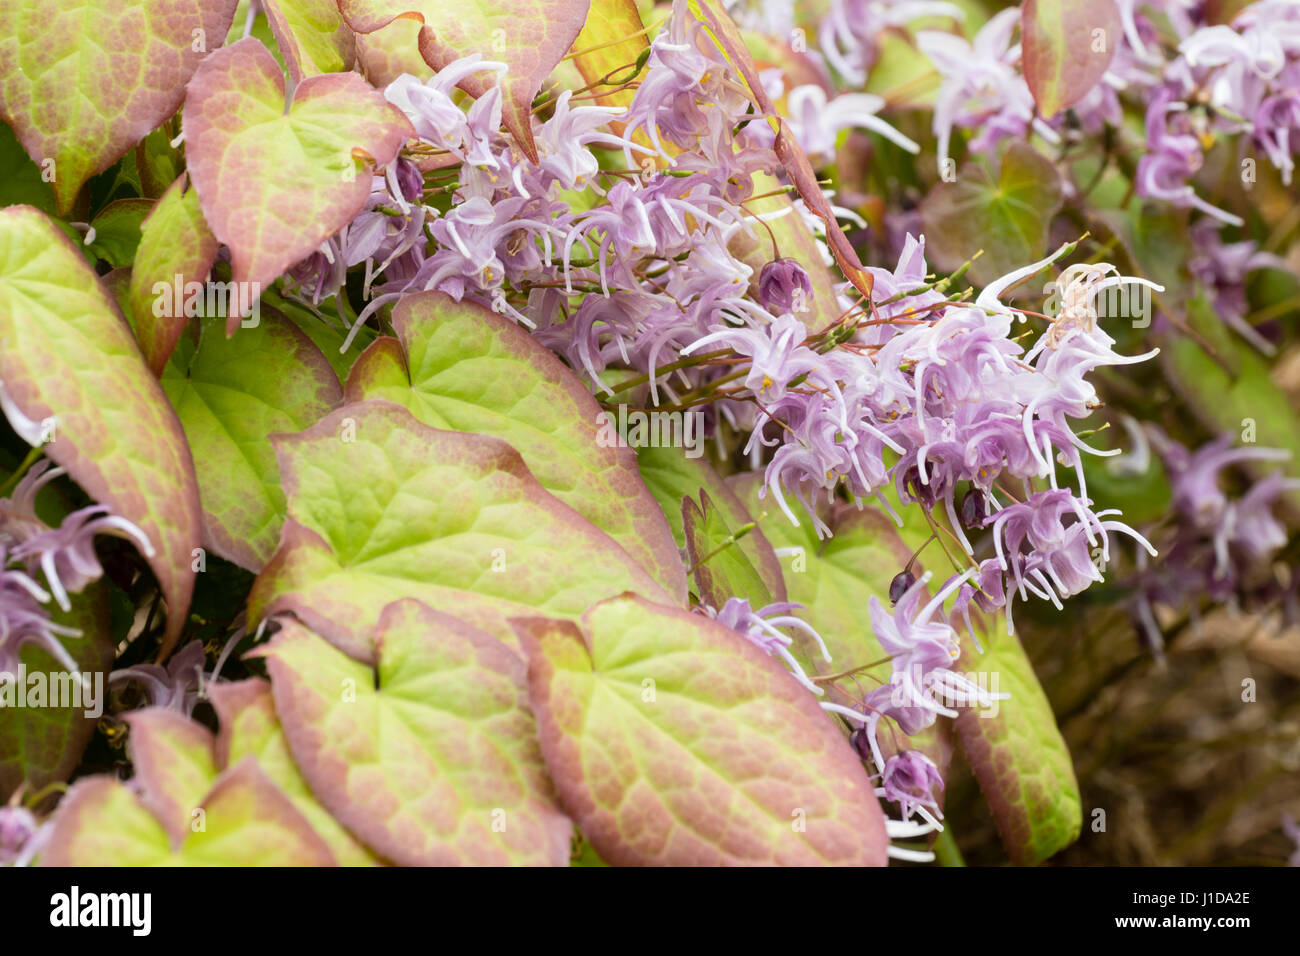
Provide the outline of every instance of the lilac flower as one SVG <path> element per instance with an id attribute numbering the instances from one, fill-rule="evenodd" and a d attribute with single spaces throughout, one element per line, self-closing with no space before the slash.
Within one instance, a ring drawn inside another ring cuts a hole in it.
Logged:
<path id="1" fill-rule="evenodd" d="M 803 345 L 807 332 L 806 326 L 789 311 L 769 321 L 765 327 L 755 328 L 749 326 L 722 329 L 700 338 L 681 351 L 685 356 L 707 345 L 725 344 L 739 354 L 750 357 L 752 362 L 744 384 L 764 403 L 781 401 L 791 380 L 820 368 L 822 363 L 817 353 Z"/>
<path id="2" fill-rule="evenodd" d="M 479 53 L 452 61 L 425 82 L 408 74 L 401 75 L 385 89 L 385 97 L 402 111 L 411 122 L 420 138 L 435 147 L 446 150 L 458 159 L 468 164 L 495 167 L 496 161 L 491 151 L 491 142 L 499 134 L 501 111 L 501 94 L 499 85 L 491 87 L 466 111 L 452 98 L 455 87 L 468 76 L 485 71 L 503 74 L 508 68 L 506 64 L 482 59 Z"/>
<path id="3" fill-rule="evenodd" d="M 0 544 L 0 674 L 15 674 L 19 671 L 21 647 L 30 643 L 51 655 L 69 673 L 79 673 L 79 667 L 60 641 L 60 637 L 80 637 L 81 631 L 52 623 L 47 610 L 42 606 L 51 596 L 23 571 L 8 567 L 9 557 L 7 546 Z"/>
<path id="4" fill-rule="evenodd" d="M 1173 90 L 1163 86 L 1150 100 L 1146 113 L 1147 151 L 1139 161 L 1136 180 L 1138 194 L 1146 198 L 1162 199 L 1178 206 L 1196 208 L 1230 225 L 1242 226 L 1240 217 L 1211 205 L 1200 198 L 1188 181 L 1200 169 L 1202 162 L 1201 141 L 1193 131 L 1186 104 L 1175 100 Z"/>
<path id="5" fill-rule="evenodd" d="M 21 786 L 7 806 L 0 806 L 0 866 L 24 867 L 29 865 L 44 847 L 50 834 L 49 825 L 40 823 L 31 811 L 17 802 L 21 790 Z"/>
<path id="6" fill-rule="evenodd" d="M 938 167 L 941 175 L 946 175 L 953 126 L 980 130 L 969 146 L 975 153 L 992 153 L 1003 139 L 1023 137 L 1031 126 L 1051 142 L 1059 137 L 1041 121 L 1036 122 L 1033 98 L 1023 78 L 1015 68 L 1020 55 L 1019 44 L 1012 46 L 1011 37 L 1019 22 L 1020 12 L 1016 7 L 1001 11 L 992 17 L 970 42 L 952 34 L 935 31 L 919 31 L 915 37 L 921 52 L 931 60 L 943 78 L 934 108 L 933 129 L 938 141 Z"/>
<path id="7" fill-rule="evenodd" d="M 848 85 L 859 86 L 866 82 L 867 72 L 876 59 L 876 47 L 883 32 L 891 27 L 899 28 L 914 20 L 931 17 L 948 17 L 961 21 L 965 15 L 961 8 L 953 4 L 936 0 L 832 0 L 828 13 L 820 22 L 819 37 L 822 51 L 830 65 L 841 74 Z"/>
<path id="8" fill-rule="evenodd" d="M 61 468 L 52 468 L 48 459 L 35 463 L 16 487 L 12 498 L 0 500 L 0 540 L 9 545 L 11 559 L 24 563 L 29 574 L 41 570 L 56 601 L 63 610 L 70 610 L 69 593 L 76 593 L 102 575 L 103 571 L 93 548 L 94 536 L 108 534 L 133 541 L 147 557 L 155 553 L 146 535 L 130 521 L 111 514 L 105 505 L 92 505 L 67 515 L 58 528 L 49 528 L 35 514 L 35 497 L 42 487 L 66 472 Z"/>
<path id="9" fill-rule="evenodd" d="M 1247 302 L 1245 289 L 1248 273 L 1269 267 L 1286 271 L 1286 263 L 1276 255 L 1260 250 L 1257 243 L 1251 240 L 1223 244 L 1221 237 L 1221 227 L 1214 221 L 1206 219 L 1196 222 L 1190 229 L 1196 253 L 1188 262 L 1188 267 L 1212 296 L 1216 312 L 1221 319 L 1265 355 L 1274 355 L 1276 347 L 1245 320 Z"/>
<path id="10" fill-rule="evenodd" d="M 844 93 L 828 101 L 825 92 L 820 86 L 809 84 L 796 87 L 789 92 L 788 101 L 790 125 L 799 144 L 814 162 L 830 162 L 834 157 L 836 136 L 842 129 L 861 128 L 875 132 L 911 153 L 916 154 L 921 149 L 915 142 L 875 115 L 886 105 L 882 97 L 864 93 Z"/>
<path id="11" fill-rule="evenodd" d="M 112 671 L 109 676 L 110 685 L 136 681 L 140 683 L 151 706 L 167 708 L 190 716 L 201 696 L 204 680 L 205 653 L 201 641 L 191 641 L 173 655 L 165 667 L 150 663 L 140 664 Z"/>
<path id="12" fill-rule="evenodd" d="M 756 612 L 751 609 L 748 600 L 732 597 L 718 610 L 705 606 L 701 610 L 719 623 L 737 632 L 770 655 L 778 656 L 787 666 L 798 681 L 814 694 L 822 695 L 823 691 L 812 682 L 788 650 L 794 640 L 777 627 L 792 627 L 803 631 L 815 641 L 824 659 L 829 662 L 831 657 L 820 635 L 809 625 L 789 612 L 803 609 L 802 605 L 788 602 L 769 604 Z"/>
<path id="13" fill-rule="evenodd" d="M 929 757 L 916 750 L 907 750 L 889 757 L 881 774 L 881 786 L 876 793 L 889 802 L 898 803 L 903 820 L 908 820 L 916 813 L 932 822 L 937 822 L 936 817 L 941 818 L 937 798 L 934 793 L 935 788 L 943 789 L 944 784 L 937 767 Z"/>

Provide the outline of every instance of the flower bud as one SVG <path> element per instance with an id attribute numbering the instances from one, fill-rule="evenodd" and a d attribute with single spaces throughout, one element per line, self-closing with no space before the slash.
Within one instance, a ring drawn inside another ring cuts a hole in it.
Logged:
<path id="1" fill-rule="evenodd" d="M 909 571 L 905 569 L 895 576 L 891 581 L 889 588 L 889 598 L 892 605 L 896 604 L 913 585 L 916 579 Z"/>
<path id="2" fill-rule="evenodd" d="M 404 199 L 413 203 L 423 203 L 425 187 L 423 175 L 417 166 L 412 162 L 404 158 L 398 158 L 395 177 Z"/>
<path id="3" fill-rule="evenodd" d="M 758 295 L 761 304 L 772 313 L 779 315 L 788 313 L 805 312 L 809 310 L 812 294 L 811 281 L 806 271 L 793 258 L 782 258 L 766 263 L 760 272 L 758 284 Z"/>
<path id="4" fill-rule="evenodd" d="M 969 529 L 981 528 L 987 515 L 987 504 L 983 493 L 976 489 L 972 488 L 966 494 L 961 501 L 959 513 L 961 522 L 964 528 Z"/>

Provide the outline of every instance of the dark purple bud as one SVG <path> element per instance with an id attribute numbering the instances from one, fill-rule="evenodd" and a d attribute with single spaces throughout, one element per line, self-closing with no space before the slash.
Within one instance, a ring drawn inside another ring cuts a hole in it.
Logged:
<path id="1" fill-rule="evenodd" d="M 812 293 L 811 281 L 807 273 L 793 258 L 781 258 L 767 263 L 760 272 L 758 290 L 760 303 L 771 312 L 778 315 L 808 311 L 811 305 Z"/>
<path id="2" fill-rule="evenodd" d="M 976 489 L 972 488 L 964 496 L 960 505 L 960 520 L 965 529 L 976 529 L 981 527 L 987 515 L 987 504 L 983 493 Z"/>
<path id="3" fill-rule="evenodd" d="M 396 162 L 396 179 L 403 196 L 408 202 L 417 203 L 423 203 L 425 185 L 423 175 L 417 166 L 411 161 L 404 158 L 398 158 Z"/>
<path id="4" fill-rule="evenodd" d="M 871 752 L 869 737 L 864 728 L 860 727 L 851 732 L 850 737 L 850 743 L 863 761 L 869 762 L 873 760 L 873 756 Z"/>
<path id="5" fill-rule="evenodd" d="M 909 571 L 905 569 L 895 576 L 891 581 L 889 588 L 889 597 L 891 605 L 895 605 L 913 585 L 916 579 Z"/>

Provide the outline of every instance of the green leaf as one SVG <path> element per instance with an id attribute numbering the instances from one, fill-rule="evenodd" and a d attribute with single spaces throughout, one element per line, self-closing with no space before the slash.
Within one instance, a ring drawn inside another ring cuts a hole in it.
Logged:
<path id="1" fill-rule="evenodd" d="M 968 274 L 975 285 L 986 285 L 992 280 L 1041 257 L 1046 246 L 1048 225 L 1061 203 L 1060 181 L 1055 166 L 1024 142 L 1015 142 L 1005 151 L 996 181 L 984 167 L 976 163 L 964 167 L 956 182 L 939 183 L 923 202 L 921 208 L 929 258 L 943 270 L 955 270 L 978 249 L 984 252 L 971 266 Z"/>
<path id="2" fill-rule="evenodd" d="M 217 758 L 222 766 L 236 765 L 251 754 L 268 777 L 292 802 L 328 846 L 341 866 L 373 866 L 379 862 L 317 801 L 293 760 L 288 743 L 275 711 L 270 683 L 259 678 L 236 682 L 223 682 L 211 686 L 208 692 L 220 722 L 216 745 Z"/>
<path id="3" fill-rule="evenodd" d="M 513 640 L 507 617 L 535 612 L 575 618 L 597 601 L 629 590 L 666 603 L 673 600 L 619 545 L 543 489 L 514 450 L 498 439 L 431 429 L 415 420 L 404 408 L 382 401 L 347 404 L 301 435 L 274 438 L 289 512 L 278 552 L 256 581 L 249 603 L 249 624 L 286 610 L 357 659 L 373 659 L 372 632 L 384 605 L 403 597 L 414 597 L 435 608 L 452 607 L 460 618 L 508 642 Z"/>
<path id="4" fill-rule="evenodd" d="M 202 215 L 197 192 L 186 188 L 187 178 L 183 173 L 170 186 L 142 224 L 139 245 L 131 271 L 129 294 L 131 322 L 142 351 L 155 376 L 161 376 L 173 349 L 189 321 L 184 306 L 188 283 L 206 283 L 218 253 L 218 244 Z"/>
<path id="5" fill-rule="evenodd" d="M 1078 839 L 1082 822 L 1081 798 L 1069 751 L 1057 726 L 1053 710 L 1017 637 L 1006 632 L 1002 614 L 989 619 L 972 607 L 971 615 L 985 650 L 981 655 L 968 646 L 961 657 L 964 669 L 987 675 L 985 686 L 993 693 L 1010 693 L 1010 699 L 997 701 L 996 709 L 961 708 L 955 724 L 965 752 L 991 810 L 1002 841 L 1014 864 L 1031 865 L 1045 860 Z"/>
<path id="6" fill-rule="evenodd" d="M 29 793 L 38 791 L 49 783 L 67 780 L 76 768 L 95 731 L 104 696 L 98 698 L 99 709 L 83 695 L 82 706 L 0 707 L 0 803 L 6 801 L 15 788 L 26 780 Z M 69 613 L 52 606 L 51 617 L 56 624 L 80 629 L 82 636 L 59 638 L 80 669 L 93 681 L 100 681 L 100 693 L 107 693 L 106 672 L 112 668 L 114 656 L 107 586 L 102 581 L 91 584 L 74 597 Z M 66 682 L 64 667 L 45 651 L 29 644 L 20 651 L 20 660 L 29 677 L 40 671 L 51 681 Z"/>
<path id="7" fill-rule="evenodd" d="M 205 60 L 188 86 L 183 122 L 189 168 L 205 217 L 217 238 L 231 248 L 235 282 L 251 284 L 256 294 L 354 218 L 366 204 L 371 192 L 371 167 L 389 163 L 413 131 L 402 113 L 355 73 L 338 73 L 311 77 L 296 86 L 287 112 L 284 77 L 272 54 L 251 36 L 221 50 Z M 228 335 L 238 326 L 238 316 L 228 318 Z"/>
<path id="8" fill-rule="evenodd" d="M 455 5 L 442 0 L 337 0 L 344 19 L 359 34 L 370 34 L 404 15 L 423 24 L 419 34 L 419 51 L 433 70 L 442 70 L 449 62 L 474 53 L 482 53 L 484 59 L 505 62 L 510 68 L 502 79 L 502 120 L 530 161 L 539 161 L 531 127 L 532 103 L 550 73 L 570 49 L 587 19 L 589 0 L 485 0 Z M 497 82 L 495 74 L 485 72 L 469 76 L 458 85 L 472 96 L 479 97 Z"/>
<path id="9" fill-rule="evenodd" d="M 179 422 L 145 363 L 116 305 L 79 253 L 49 219 L 31 206 L 0 209 L 0 377 L 10 405 L 5 412 L 30 444 L 41 441 L 44 421 L 54 426 L 54 436 L 44 450 L 95 500 L 138 526 L 152 543 L 153 553 L 147 556 L 168 605 L 164 653 L 170 650 L 180 632 L 193 588 L 192 552 L 200 543 L 200 512 L 193 463 Z"/>
<path id="10" fill-rule="evenodd" d="M 303 627 L 288 622 L 264 650 L 279 716 L 297 765 L 319 799 L 333 815 L 376 852 L 402 865 L 568 865 L 572 826 L 557 806 L 537 745 L 535 723 L 527 707 L 524 663 L 498 639 L 409 599 L 387 606 L 379 623 L 376 670 L 355 661 Z"/>
<path id="11" fill-rule="evenodd" d="M 130 266 L 135 258 L 141 239 L 141 226 L 155 204 L 152 200 L 135 198 L 117 200 L 111 203 L 92 220 L 91 225 L 96 233 L 94 239 L 88 247 L 97 257 L 116 269 Z"/>
<path id="12" fill-rule="evenodd" d="M 750 514 L 712 467 L 702 458 L 688 458 L 681 448 L 647 446 L 637 449 L 638 464 L 642 478 L 658 502 L 671 527 L 677 546 L 684 549 L 686 545 L 682 515 L 682 503 L 685 498 L 697 498 L 706 491 L 729 528 L 740 528 L 752 520 Z M 786 600 L 786 587 L 782 577 L 781 565 L 762 529 L 756 528 L 738 541 L 735 545 L 757 572 L 772 600 L 780 602 Z"/>
<path id="13" fill-rule="evenodd" d="M 358 359 L 350 375 L 346 393 L 349 400 L 384 399 L 406 406 L 419 420 L 432 427 L 484 434 L 505 440 L 517 450 L 542 486 L 614 539 L 670 593 L 685 601 L 685 573 L 669 528 L 637 470 L 635 452 L 619 445 L 591 394 L 557 357 L 514 323 L 479 305 L 459 303 L 439 291 L 405 296 L 393 310 L 392 323 L 399 340 L 379 339 Z"/>
<path id="14" fill-rule="evenodd" d="M 355 43 L 351 29 L 343 22 L 335 0 L 263 0 L 262 7 L 295 84 L 310 76 L 348 71 L 352 67 Z"/>
<path id="15" fill-rule="evenodd" d="M 1119 10 L 1115 0 L 1026 0 L 1021 8 L 1022 64 L 1025 80 L 1043 117 L 1049 118 L 1082 100 L 1101 80 L 1123 38 Z"/>
<path id="16" fill-rule="evenodd" d="M 24 204 L 33 206 L 50 215 L 55 214 L 55 201 L 52 185 L 42 177 L 42 170 L 27 154 L 11 128 L 0 122 L 0 206 L 20 205 Z"/>
<path id="17" fill-rule="evenodd" d="M 208 50 L 218 47 L 230 28 L 238 0 L 0 0 L 0 114 L 14 129 L 31 158 L 39 164 L 54 160 L 54 189 L 60 213 L 68 213 L 83 183 L 111 165 L 180 107 L 186 85 Z"/>
<path id="18" fill-rule="evenodd" d="M 173 361 L 167 368 L 161 381 L 188 437 L 194 456 L 205 464 L 198 474 L 204 545 L 218 555 L 254 572 L 260 570 L 276 551 L 285 512 L 285 499 L 271 434 L 298 432 L 316 423 L 340 403 L 342 395 L 338 380 L 324 355 L 297 327 L 270 308 L 262 307 L 258 326 L 242 329 L 229 340 L 224 336 L 219 317 L 205 322 L 196 353 L 186 366 Z"/>
<path id="19" fill-rule="evenodd" d="M 838 864 L 885 865 L 888 844 L 883 817 L 864 767 L 833 722 L 786 670 L 741 636 L 697 614 L 623 597 L 600 603 L 584 615 L 581 633 L 573 623 L 535 618 L 515 622 L 529 657 L 529 689 L 545 758 L 563 804 L 602 859 L 614 865 Z"/>
<path id="20" fill-rule="evenodd" d="M 698 502 L 689 496 L 682 500 L 682 517 L 687 550 L 701 602 L 720 610 L 731 597 L 747 599 L 755 611 L 773 602 L 772 597 L 750 561 L 739 548 L 736 533 L 752 531 L 752 522 L 731 528 L 705 490 L 700 490 Z"/>
<path id="21" fill-rule="evenodd" d="M 270 781 L 251 757 L 222 773 L 194 810 L 202 810 L 203 829 L 187 826 L 183 843 L 175 846 L 163 824 L 126 785 L 105 774 L 83 778 L 71 788 L 56 810 L 48 845 L 39 859 L 42 866 L 330 866 L 336 863 L 329 850 L 290 801 Z"/>

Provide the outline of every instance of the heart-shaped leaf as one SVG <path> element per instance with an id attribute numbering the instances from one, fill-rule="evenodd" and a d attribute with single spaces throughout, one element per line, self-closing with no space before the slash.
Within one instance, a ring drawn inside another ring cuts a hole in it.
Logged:
<path id="1" fill-rule="evenodd" d="M 358 837 L 386 858 L 405 865 L 568 864 L 572 824 L 557 808 L 536 741 L 535 723 L 527 707 L 524 663 L 499 640 L 409 599 L 386 607 L 376 636 L 377 674 L 294 622 L 287 623 L 265 650 L 276 706 L 296 762 L 321 802 Z"/>
<path id="2" fill-rule="evenodd" d="M 1022 66 L 1025 79 L 1042 115 L 1047 118 L 1079 102 L 1100 82 L 1123 38 L 1119 10 L 1115 0 L 1026 0 L 1021 8 Z"/>
<path id="3" fill-rule="evenodd" d="M 775 661 L 739 635 L 702 616 L 624 596 L 601 603 L 584 615 L 581 632 L 573 623 L 532 618 L 515 622 L 529 657 L 529 687 L 544 756 L 563 804 L 603 859 L 614 865 L 833 864 L 885 865 L 888 845 L 884 819 L 861 761 L 809 693 Z"/>
<path id="4" fill-rule="evenodd" d="M 49 843 L 39 859 L 43 866 L 330 866 L 336 863 L 329 850 L 289 800 L 269 780 L 251 757 L 222 773 L 197 806 L 183 842 L 175 849 L 163 824 L 126 785 L 107 775 L 88 776 L 75 784 L 61 802 L 54 817 Z"/>
<path id="5" fill-rule="evenodd" d="M 0 209 L 0 380 L 14 412 L 26 417 L 29 443 L 52 437 L 45 450 L 91 497 L 141 528 L 154 548 L 148 559 L 167 603 L 168 615 L 163 650 L 167 654 L 180 632 L 193 588 L 192 551 L 199 546 L 200 514 L 194 467 L 181 427 L 158 382 L 149 371 L 118 308 L 78 251 L 46 216 L 29 206 Z"/>
<path id="6" fill-rule="evenodd" d="M 347 399 L 383 398 L 406 406 L 419 420 L 433 427 L 484 434 L 503 439 L 516 449 L 541 485 L 617 541 L 672 594 L 685 601 L 685 573 L 669 527 L 638 473 L 635 451 L 608 440 L 600 408 L 575 375 L 547 349 L 511 321 L 479 305 L 454 300 L 441 292 L 427 292 L 404 297 L 393 310 L 392 321 L 401 349 L 390 339 L 374 342 L 357 361 L 348 380 Z"/>
<path id="7" fill-rule="evenodd" d="M 0 4 L 0 114 L 15 130 L 28 153 L 39 164 L 53 163 L 53 183 L 60 213 L 69 211 L 82 185 L 93 175 L 106 169 L 179 108 L 188 82 L 208 50 L 219 46 L 230 28 L 238 2 L 234 0 L 3 0 Z"/>
<path id="8" fill-rule="evenodd" d="M 190 175 L 198 192 L 204 216 L 218 239 L 231 248 L 235 282 L 249 284 L 252 297 L 348 222 L 364 207 L 371 191 L 370 166 L 388 164 L 413 131 L 404 116 L 356 73 L 340 73 L 309 77 L 297 86 L 286 112 L 284 76 L 271 53 L 251 36 L 225 48 L 205 60 L 188 86 L 183 121 Z M 240 317 L 230 315 L 226 333 L 232 335 Z"/>
<path id="9" fill-rule="evenodd" d="M 205 464 L 198 474 L 205 546 L 222 557 L 256 573 L 275 553 L 285 512 L 279 469 L 269 436 L 273 433 L 299 431 L 316 423 L 341 402 L 341 387 L 325 356 L 297 327 L 270 308 L 262 307 L 259 324 L 226 339 L 217 318 L 204 324 L 198 348 L 186 367 L 170 363 L 162 382 L 185 431 L 196 459 Z"/>
<path id="10" fill-rule="evenodd" d="M 372 658 L 371 635 L 383 606 L 402 597 L 416 597 L 433 607 L 443 607 L 499 638 L 514 641 L 506 618 L 535 611 L 574 618 L 596 601 L 630 590 L 664 602 L 673 600 L 620 546 L 542 488 L 513 449 L 498 439 L 430 429 L 393 403 L 371 401 L 343 406 L 303 434 L 275 438 L 289 513 L 278 552 L 259 577 L 250 596 L 249 622 L 290 610 L 317 632 L 360 660 Z"/>
<path id="11" fill-rule="evenodd" d="M 221 722 L 216 744 L 216 756 L 221 766 L 232 766 L 251 755 L 268 777 L 294 804 L 328 846 L 341 866 L 376 866 L 377 860 L 344 829 L 326 809 L 316 800 L 293 760 L 286 739 L 275 712 L 270 683 L 259 678 L 242 681 L 217 683 L 209 688 L 209 696 Z"/>
<path id="12" fill-rule="evenodd" d="M 930 259 L 944 270 L 956 269 L 977 250 L 985 252 L 970 266 L 969 275 L 974 284 L 983 285 L 1043 255 L 1050 221 L 1061 203 L 1060 177 L 1054 165 L 1026 143 L 1015 142 L 1005 151 L 996 181 L 984 167 L 974 163 L 965 168 L 956 182 L 938 184 L 923 202 L 921 209 Z"/>
<path id="13" fill-rule="evenodd" d="M 186 188 L 189 179 L 183 174 L 172 183 L 142 224 L 140 242 L 131 271 L 130 290 L 130 318 L 142 351 L 155 376 L 161 377 L 168 359 L 189 319 L 185 313 L 186 286 L 190 283 L 205 283 L 218 254 L 218 243 L 203 217 L 197 192 Z"/>
<path id="14" fill-rule="evenodd" d="M 510 68 L 502 80 L 502 120 L 530 160 L 539 161 L 531 126 L 532 102 L 547 77 L 569 50 L 586 20 L 590 0 L 472 0 L 463 4 L 452 4 L 439 0 L 337 0 L 344 18 L 357 33 L 367 34 L 379 30 L 401 16 L 422 22 L 418 48 L 428 64 L 438 71 L 454 60 L 478 52 L 487 60 L 505 62 Z M 458 85 L 471 95 L 479 98 L 495 81 L 492 73 L 471 74 Z"/>

